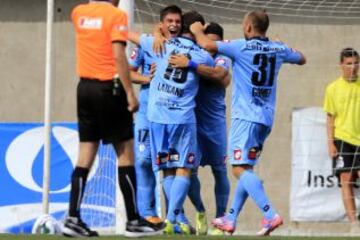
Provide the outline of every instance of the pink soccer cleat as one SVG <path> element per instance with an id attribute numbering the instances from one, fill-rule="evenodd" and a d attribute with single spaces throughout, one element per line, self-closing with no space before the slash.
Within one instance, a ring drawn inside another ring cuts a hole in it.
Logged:
<path id="1" fill-rule="evenodd" d="M 213 219 L 211 222 L 214 227 L 220 230 L 227 232 L 231 234 L 235 231 L 235 224 L 231 221 L 226 218 L 226 216 L 224 216 L 222 217 Z"/>
<path id="2" fill-rule="evenodd" d="M 267 220 L 264 218 L 261 222 L 262 229 L 258 232 L 257 231 L 257 236 L 265 236 L 270 235 L 270 233 L 281 225 L 283 224 L 283 220 L 277 213 L 272 220 Z"/>

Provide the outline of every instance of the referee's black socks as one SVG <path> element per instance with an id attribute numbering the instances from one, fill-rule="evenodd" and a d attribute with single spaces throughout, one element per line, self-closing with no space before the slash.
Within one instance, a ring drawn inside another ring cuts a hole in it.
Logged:
<path id="1" fill-rule="evenodd" d="M 89 171 L 89 169 L 80 167 L 76 167 L 72 173 L 71 182 L 70 202 L 69 205 L 69 216 L 71 217 L 75 217 L 80 218 L 80 207 L 85 188 L 88 175 Z"/>
<path id="2" fill-rule="evenodd" d="M 127 218 L 129 222 L 130 221 L 138 219 L 139 217 L 137 210 L 136 201 L 136 180 L 135 167 L 133 166 L 129 166 L 121 167 L 122 166 L 118 167 L 118 177 L 120 188 L 122 192 L 125 204 L 127 214 Z"/>

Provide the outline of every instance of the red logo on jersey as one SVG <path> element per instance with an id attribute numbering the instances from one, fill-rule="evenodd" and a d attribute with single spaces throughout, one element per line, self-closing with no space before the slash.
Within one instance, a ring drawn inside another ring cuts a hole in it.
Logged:
<path id="1" fill-rule="evenodd" d="M 157 154 L 157 158 L 156 161 L 157 165 L 160 165 L 167 162 L 168 160 L 168 154 L 166 153 L 160 152 Z"/>
<path id="2" fill-rule="evenodd" d="M 260 157 L 260 153 L 261 153 L 260 149 L 256 147 L 251 147 L 253 148 L 250 148 L 248 155 L 248 159 L 251 160 L 255 160 L 259 158 Z"/>
<path id="3" fill-rule="evenodd" d="M 239 149 L 235 149 L 234 152 L 234 160 L 241 160 L 242 155 L 242 151 Z"/>

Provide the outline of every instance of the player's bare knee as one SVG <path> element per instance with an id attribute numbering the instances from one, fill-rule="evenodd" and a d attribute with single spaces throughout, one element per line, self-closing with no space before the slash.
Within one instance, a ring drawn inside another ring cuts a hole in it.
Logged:
<path id="1" fill-rule="evenodd" d="M 190 177 L 191 173 L 191 169 L 187 168 L 177 168 L 176 171 L 176 176 L 181 176 Z"/>
<path id="2" fill-rule="evenodd" d="M 352 183 L 352 181 L 353 177 L 351 172 L 344 172 L 340 174 L 340 180 L 342 185 L 351 185 Z"/>
<path id="3" fill-rule="evenodd" d="M 240 178 L 241 174 L 247 170 L 252 170 L 253 168 L 253 166 L 249 165 L 233 165 L 232 169 L 232 173 L 237 179 Z"/>
<path id="4" fill-rule="evenodd" d="M 164 169 L 163 172 L 163 176 L 164 178 L 170 176 L 175 176 L 176 174 L 176 169 Z"/>

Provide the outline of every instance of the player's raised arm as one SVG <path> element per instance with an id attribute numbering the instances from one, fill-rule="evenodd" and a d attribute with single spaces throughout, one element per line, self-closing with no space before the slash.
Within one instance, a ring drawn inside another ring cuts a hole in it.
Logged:
<path id="1" fill-rule="evenodd" d="M 286 55 L 284 61 L 284 62 L 293 64 L 302 65 L 306 64 L 306 59 L 305 55 L 301 52 L 292 48 L 287 48 L 286 51 Z"/>
<path id="2" fill-rule="evenodd" d="M 154 37 L 153 48 L 154 53 L 159 54 L 166 53 L 165 44 L 165 43 L 167 40 L 164 33 L 162 31 L 162 23 L 157 24 L 159 25 L 155 25 L 153 33 L 154 33 Z"/>
<path id="3" fill-rule="evenodd" d="M 306 64 L 307 60 L 306 62 L 306 57 L 305 56 L 302 52 L 298 51 L 298 52 L 301 56 L 301 58 L 298 64 L 298 65 L 302 65 Z"/>
<path id="4" fill-rule="evenodd" d="M 208 38 L 205 34 L 204 31 L 204 27 L 200 22 L 196 22 L 190 26 L 190 30 L 195 37 L 196 41 L 201 47 L 205 49 L 209 52 L 212 53 L 216 53 L 218 49 L 216 43 Z"/>

